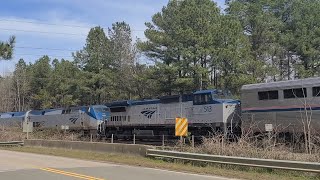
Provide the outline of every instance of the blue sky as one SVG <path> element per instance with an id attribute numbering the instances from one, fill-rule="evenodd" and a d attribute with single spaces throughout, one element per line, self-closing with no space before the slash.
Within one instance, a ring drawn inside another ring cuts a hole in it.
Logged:
<path id="1" fill-rule="evenodd" d="M 97 25 L 104 27 L 110 27 L 112 23 L 119 21 L 124 21 L 130 24 L 134 37 L 144 38 L 143 31 L 145 28 L 144 23 L 151 20 L 151 16 L 157 12 L 161 11 L 161 8 L 167 4 L 168 0 L 119 0 L 117 1 L 107 0 L 19 0 L 12 0 L 8 1 L 3 1 L 0 7 L 0 40 L 7 40 L 10 35 L 15 35 L 17 39 L 14 58 L 10 61 L 0 61 L 0 76 L 13 71 L 15 63 L 21 58 L 28 62 L 33 62 L 41 56 L 46 54 L 53 58 L 59 58 L 71 59 L 71 53 L 82 48 L 85 43 L 86 36 L 90 28 Z M 224 8 L 224 0 L 216 0 L 219 7 Z"/>

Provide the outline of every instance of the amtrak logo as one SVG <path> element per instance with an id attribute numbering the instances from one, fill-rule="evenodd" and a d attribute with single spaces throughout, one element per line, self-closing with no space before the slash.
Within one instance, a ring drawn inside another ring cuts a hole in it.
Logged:
<path id="1" fill-rule="evenodd" d="M 140 113 L 142 114 L 148 118 L 151 119 L 152 116 L 155 112 L 155 110 L 145 110 Z"/>
<path id="2" fill-rule="evenodd" d="M 74 125 L 78 119 L 79 118 L 69 118 L 70 122 L 71 121 Z"/>

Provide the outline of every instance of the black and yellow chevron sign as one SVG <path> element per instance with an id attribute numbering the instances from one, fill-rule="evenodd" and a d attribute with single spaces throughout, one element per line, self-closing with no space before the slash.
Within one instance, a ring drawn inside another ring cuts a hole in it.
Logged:
<path id="1" fill-rule="evenodd" d="M 175 129 L 175 136 L 187 136 L 188 130 L 188 123 L 187 118 L 176 118 Z"/>

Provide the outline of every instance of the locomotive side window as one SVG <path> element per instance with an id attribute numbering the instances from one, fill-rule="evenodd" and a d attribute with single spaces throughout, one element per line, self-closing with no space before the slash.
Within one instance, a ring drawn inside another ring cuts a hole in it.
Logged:
<path id="1" fill-rule="evenodd" d="M 287 89 L 283 90 L 284 96 L 285 99 L 292 98 L 300 98 L 307 97 L 307 93 L 306 88 L 298 88 L 294 89 Z"/>
<path id="2" fill-rule="evenodd" d="M 269 100 L 278 99 L 279 95 L 278 96 L 278 91 L 260 91 L 262 92 L 258 92 L 259 101 L 260 100 Z"/>
<path id="3" fill-rule="evenodd" d="M 63 111 L 62 109 L 62 114 L 70 114 L 71 113 L 71 109 L 64 109 Z"/>
<path id="4" fill-rule="evenodd" d="M 112 112 L 125 112 L 126 110 L 126 108 L 124 107 L 111 107 L 110 110 Z"/>
<path id="5" fill-rule="evenodd" d="M 205 104 L 209 103 L 212 99 L 212 95 L 210 94 L 196 94 L 198 95 L 194 95 L 194 104 L 197 105 Z"/>
<path id="6" fill-rule="evenodd" d="M 317 87 L 313 87 L 312 90 L 313 92 L 313 96 L 320 96 L 320 87 L 319 86 Z"/>
<path id="7" fill-rule="evenodd" d="M 194 104 L 200 104 L 201 100 L 201 95 L 195 95 L 194 100 Z"/>

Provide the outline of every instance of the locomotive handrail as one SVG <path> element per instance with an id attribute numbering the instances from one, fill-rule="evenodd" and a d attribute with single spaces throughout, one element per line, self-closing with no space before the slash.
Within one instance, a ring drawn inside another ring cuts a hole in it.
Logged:
<path id="1" fill-rule="evenodd" d="M 242 157 L 226 156 L 214 155 L 204 154 L 192 153 L 172 151 L 168 151 L 152 149 L 148 149 L 146 155 L 152 157 L 169 158 L 174 159 L 187 160 L 199 162 L 207 162 L 223 164 L 227 164 L 245 166 L 255 167 L 268 168 L 276 169 L 293 170 L 320 173 L 320 163 L 312 162 L 291 161 L 283 160 L 262 159 L 256 158 L 248 158 Z"/>

